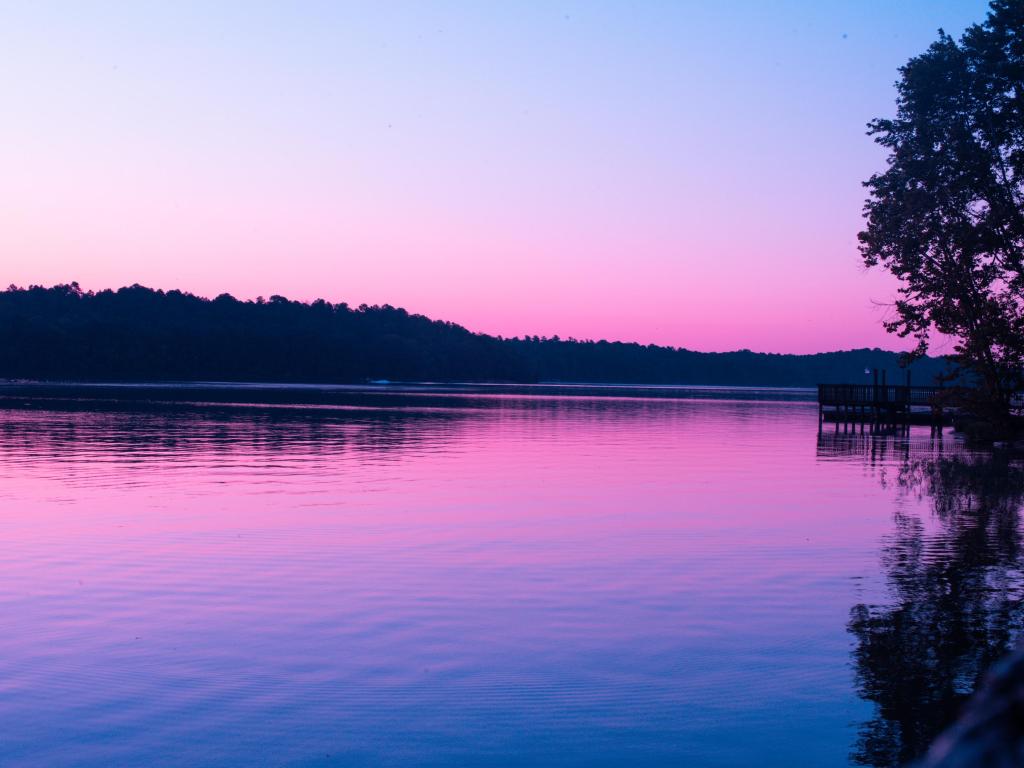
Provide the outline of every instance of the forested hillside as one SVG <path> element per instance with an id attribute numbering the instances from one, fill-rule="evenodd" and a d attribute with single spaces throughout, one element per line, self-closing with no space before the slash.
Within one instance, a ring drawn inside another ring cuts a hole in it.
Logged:
<path id="1" fill-rule="evenodd" d="M 798 386 L 825 382 L 866 382 L 865 369 L 886 368 L 891 381 L 903 380 L 896 353 L 868 349 L 807 355 L 764 354 L 746 351 L 711 353 L 632 343 L 532 337 L 504 338 L 475 333 L 453 323 L 431 319 L 386 305 L 352 307 L 320 300 L 305 304 L 273 295 L 269 300 L 241 301 L 225 294 L 209 300 L 176 290 L 163 291 L 137 286 L 87 293 L 73 283 L 51 287 L 10 288 L 0 293 L 0 378 L 112 381 L 171 380 L 310 382 L 359 382 L 374 378 L 401 381 L 540 381 Z M 914 383 L 928 384 L 946 366 L 942 360 L 925 359 L 913 364 Z"/>

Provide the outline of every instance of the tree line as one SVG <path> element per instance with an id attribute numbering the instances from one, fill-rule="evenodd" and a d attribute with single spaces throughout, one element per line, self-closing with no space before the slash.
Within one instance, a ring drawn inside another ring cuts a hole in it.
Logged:
<path id="1" fill-rule="evenodd" d="M 211 300 L 178 290 L 156 290 L 138 285 L 113 290 L 83 291 L 76 282 L 48 287 L 9 288 L 0 292 L 0 378 L 18 379 L 105 381 L 203 380 L 344 383 L 372 380 L 421 381 L 579 382 L 775 386 L 811 386 L 820 382 L 866 382 L 865 369 L 888 369 L 890 383 L 902 382 L 896 353 L 873 349 L 805 355 L 771 354 L 749 352 L 705 353 L 664 346 L 532 336 L 505 338 L 472 332 L 457 324 L 432 319 L 387 305 L 352 307 L 345 303 L 292 301 L 281 296 L 242 301 L 224 293 Z M 930 384 L 945 365 L 940 360 L 925 357 L 914 364 L 915 383 Z"/>

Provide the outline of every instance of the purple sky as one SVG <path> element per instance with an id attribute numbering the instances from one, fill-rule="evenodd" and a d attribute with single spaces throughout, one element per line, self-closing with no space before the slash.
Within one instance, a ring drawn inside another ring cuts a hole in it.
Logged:
<path id="1" fill-rule="evenodd" d="M 556 3 L 217 3 L 0 3 L 0 212 L 0 281 L 18 284 L 76 281 L 92 289 L 139 283 L 212 295 L 222 292 L 395 305 L 488 332 L 638 340 L 706 350 L 819 351 L 860 346 L 900 347 L 879 326 L 895 286 L 882 275 L 863 273 L 856 249 L 864 180 L 884 159 L 863 132 L 867 119 L 892 112 L 897 67 L 929 44 L 940 26 L 955 34 L 985 16 L 986 4 L 978 0 L 866 0 L 855 3 L 796 2 Z"/>

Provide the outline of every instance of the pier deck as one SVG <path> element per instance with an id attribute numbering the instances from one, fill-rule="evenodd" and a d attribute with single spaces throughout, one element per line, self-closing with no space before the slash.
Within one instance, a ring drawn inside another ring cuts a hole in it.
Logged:
<path id="1" fill-rule="evenodd" d="M 877 384 L 818 384 L 819 421 L 886 424 L 924 424 L 941 425 L 948 422 L 950 414 L 943 406 L 939 393 L 944 392 L 941 387 Z"/>

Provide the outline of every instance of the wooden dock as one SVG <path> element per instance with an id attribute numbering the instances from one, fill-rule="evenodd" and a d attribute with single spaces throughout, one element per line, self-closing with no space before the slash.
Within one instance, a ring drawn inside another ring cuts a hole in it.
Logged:
<path id="1" fill-rule="evenodd" d="M 875 384 L 818 384 L 819 422 L 854 423 L 880 425 L 899 425 L 920 424 L 938 426 L 949 423 L 949 409 L 944 407 L 941 387 Z"/>

